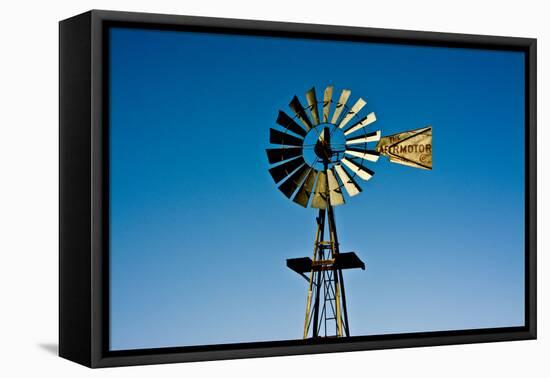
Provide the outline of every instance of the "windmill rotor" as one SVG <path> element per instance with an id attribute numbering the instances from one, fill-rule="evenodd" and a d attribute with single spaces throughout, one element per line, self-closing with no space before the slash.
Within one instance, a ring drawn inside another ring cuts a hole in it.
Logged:
<path id="1" fill-rule="evenodd" d="M 367 131 L 367 127 L 377 120 L 373 112 L 360 117 L 367 102 L 359 97 L 350 107 L 348 103 L 352 94 L 349 89 L 343 89 L 339 95 L 334 96 L 334 86 L 328 86 L 318 96 L 314 87 L 305 92 L 305 107 L 297 96 L 293 97 L 289 104 L 292 116 L 280 109 L 276 120 L 277 128 L 271 128 L 269 141 L 272 146 L 266 150 L 269 162 L 272 166 L 269 171 L 281 192 L 287 197 L 303 207 L 326 208 L 330 202 L 331 206 L 337 206 L 345 203 L 344 192 L 349 198 L 362 192 L 358 179 L 369 180 L 374 174 L 371 164 L 377 161 L 380 154 L 372 144 L 380 140 L 381 134 L 379 130 Z"/>

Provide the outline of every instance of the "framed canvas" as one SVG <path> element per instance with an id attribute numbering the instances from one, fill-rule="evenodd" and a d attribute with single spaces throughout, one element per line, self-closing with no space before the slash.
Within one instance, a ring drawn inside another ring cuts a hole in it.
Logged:
<path id="1" fill-rule="evenodd" d="M 59 355 L 90 367 L 99 367 L 530 339 L 536 338 L 536 40 L 532 39 L 102 11 L 95 10 L 60 22 L 60 312 Z"/>

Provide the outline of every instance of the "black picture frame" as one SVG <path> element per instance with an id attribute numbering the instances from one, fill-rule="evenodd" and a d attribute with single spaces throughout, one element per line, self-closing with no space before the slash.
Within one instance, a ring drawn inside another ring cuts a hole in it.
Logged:
<path id="1" fill-rule="evenodd" d="M 101 367 L 303 354 L 334 352 L 532 339 L 536 338 L 536 71 L 536 39 L 395 30 L 182 16 L 93 10 L 60 22 L 59 81 L 60 172 L 59 213 L 59 356 L 90 367 Z M 315 39 L 344 40 L 438 46 L 521 51 L 525 53 L 525 194 L 525 315 L 526 325 L 522 327 L 365 336 L 357 336 L 341 339 L 282 341 L 115 351 L 108 351 L 109 326 L 108 317 L 108 231 L 109 208 L 108 119 L 109 110 L 108 85 L 108 29 L 111 25 L 163 30 L 205 31 L 214 33 L 279 36 Z"/>

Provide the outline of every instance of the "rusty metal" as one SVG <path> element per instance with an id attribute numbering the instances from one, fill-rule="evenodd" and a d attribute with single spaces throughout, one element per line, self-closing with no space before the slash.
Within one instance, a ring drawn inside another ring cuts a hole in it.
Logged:
<path id="1" fill-rule="evenodd" d="M 411 167 L 432 170 L 432 156 L 433 152 L 432 145 L 432 127 L 424 127 L 426 128 L 417 129 L 391 135 L 381 138 L 376 147 L 376 150 L 389 158 L 391 162 L 411 166 Z"/>

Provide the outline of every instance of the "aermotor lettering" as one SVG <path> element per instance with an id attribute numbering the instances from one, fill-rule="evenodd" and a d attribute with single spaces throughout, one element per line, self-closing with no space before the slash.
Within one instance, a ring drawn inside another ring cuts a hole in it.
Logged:
<path id="1" fill-rule="evenodd" d="M 387 145 L 383 146 L 380 152 L 384 154 L 401 155 L 407 153 L 426 153 L 431 154 L 432 144 L 417 144 L 411 145 L 399 144 L 397 145 Z"/>

